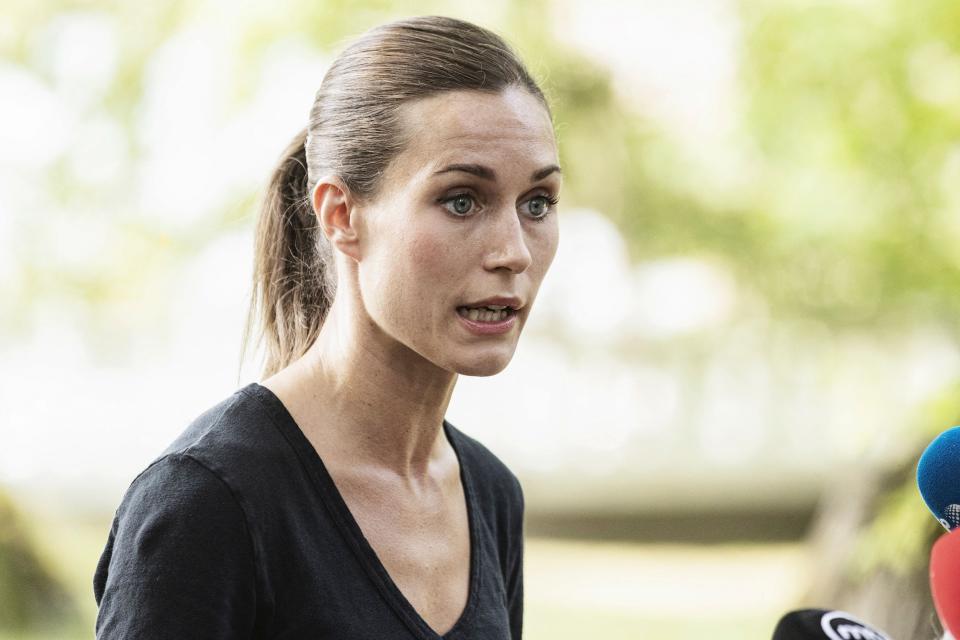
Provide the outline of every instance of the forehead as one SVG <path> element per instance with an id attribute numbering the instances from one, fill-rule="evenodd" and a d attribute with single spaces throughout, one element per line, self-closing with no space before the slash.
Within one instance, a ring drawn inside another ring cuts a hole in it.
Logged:
<path id="1" fill-rule="evenodd" d="M 408 142 L 403 152 L 395 159 L 397 172 L 408 177 L 427 172 L 449 161 L 473 161 L 539 168 L 557 162 L 557 148 L 552 124 L 546 109 L 539 99 L 523 88 L 511 87 L 499 93 L 488 93 L 477 91 L 448 91 L 409 103 L 401 109 L 401 124 Z"/>

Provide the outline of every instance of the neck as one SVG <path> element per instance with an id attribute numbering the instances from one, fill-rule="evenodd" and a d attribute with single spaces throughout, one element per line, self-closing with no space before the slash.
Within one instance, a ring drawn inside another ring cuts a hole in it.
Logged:
<path id="1" fill-rule="evenodd" d="M 349 295 L 337 295 L 317 339 L 303 356 L 278 374 L 289 396 L 286 400 L 308 438 L 334 452 L 339 459 L 385 469 L 408 478 L 424 478 L 431 461 L 440 457 L 446 449 L 441 427 L 458 374 L 440 368 L 384 333 L 376 326 Z"/>

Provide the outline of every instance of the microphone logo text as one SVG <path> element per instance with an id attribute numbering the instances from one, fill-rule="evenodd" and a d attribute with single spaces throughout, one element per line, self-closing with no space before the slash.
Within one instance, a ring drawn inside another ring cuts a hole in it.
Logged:
<path id="1" fill-rule="evenodd" d="M 824 614 L 821 620 L 821 628 L 830 640 L 890 640 L 887 636 L 880 632 L 867 626 L 849 614 L 841 611 L 831 611 Z"/>

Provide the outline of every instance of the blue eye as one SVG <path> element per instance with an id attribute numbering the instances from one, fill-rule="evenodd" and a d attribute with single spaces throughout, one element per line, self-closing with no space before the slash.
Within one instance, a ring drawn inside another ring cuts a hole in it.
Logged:
<path id="1" fill-rule="evenodd" d="M 548 214 L 552 212 L 554 207 L 558 202 L 557 198 L 545 195 L 538 195 L 527 201 L 530 212 L 535 220 L 540 221 L 546 218 Z"/>
<path id="2" fill-rule="evenodd" d="M 473 207 L 474 199 L 472 195 L 464 193 L 460 193 L 452 196 L 441 201 L 445 205 L 452 205 L 452 209 L 447 207 L 448 210 L 457 215 L 462 216 L 468 214 Z"/>
<path id="3" fill-rule="evenodd" d="M 479 206 L 474 195 L 467 193 L 458 193 L 438 201 L 451 213 L 458 217 L 466 217 Z M 558 198 L 542 194 L 531 198 L 524 203 L 527 207 L 529 215 L 536 221 L 543 221 L 551 213 L 558 202 Z"/>

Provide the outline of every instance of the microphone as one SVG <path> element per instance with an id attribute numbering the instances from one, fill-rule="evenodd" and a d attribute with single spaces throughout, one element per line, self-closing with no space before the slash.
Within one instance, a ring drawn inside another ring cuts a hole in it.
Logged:
<path id="1" fill-rule="evenodd" d="M 933 515 L 948 532 L 935 541 L 930 555 L 930 585 L 936 612 L 945 629 L 943 640 L 953 640 L 960 631 L 960 532 L 955 531 L 960 525 L 960 426 L 955 426 L 938 435 L 924 451 L 919 460 L 917 470 L 917 483 L 922 498 Z"/>
<path id="2" fill-rule="evenodd" d="M 951 531 L 960 525 L 960 426 L 955 426 L 943 432 L 930 443 L 921 456 L 917 468 L 917 481 L 921 496 L 931 512 L 947 531 Z"/>
<path id="3" fill-rule="evenodd" d="M 779 621 L 774 631 L 773 640 L 891 640 L 885 633 L 861 621 L 852 615 L 843 611 L 822 609 L 802 609 L 787 613 Z"/>

